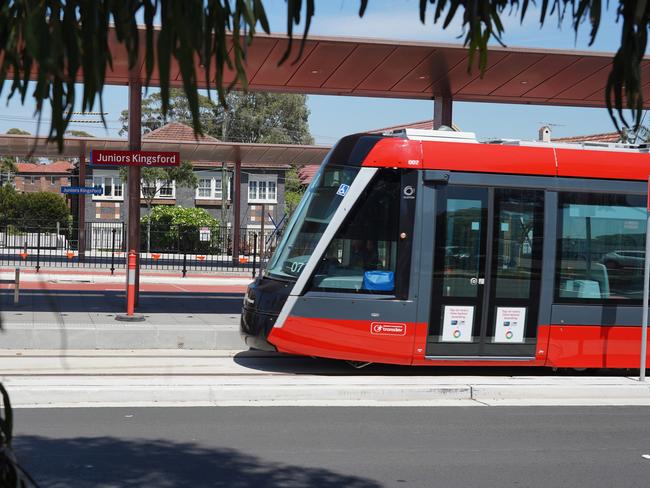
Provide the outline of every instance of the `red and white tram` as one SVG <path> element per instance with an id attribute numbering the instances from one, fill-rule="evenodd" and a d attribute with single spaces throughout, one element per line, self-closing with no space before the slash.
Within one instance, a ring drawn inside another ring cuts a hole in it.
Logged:
<path id="1" fill-rule="evenodd" d="M 360 134 L 343 138 L 329 153 L 298 207 L 264 273 L 247 290 L 240 329 L 249 347 L 352 361 L 418 365 L 528 365 L 533 366 L 631 368 L 639 365 L 646 216 L 646 185 L 650 167 L 650 155 L 645 147 L 605 144 L 571 144 L 511 141 L 478 143 L 471 133 L 407 130 L 388 135 Z"/>

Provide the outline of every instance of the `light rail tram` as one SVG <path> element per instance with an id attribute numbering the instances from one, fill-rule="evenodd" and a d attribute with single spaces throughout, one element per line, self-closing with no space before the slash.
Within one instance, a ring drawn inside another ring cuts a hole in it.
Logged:
<path id="1" fill-rule="evenodd" d="M 650 160 L 649 148 L 622 144 L 529 142 L 509 140 L 481 143 L 469 132 L 406 130 L 388 134 L 358 134 L 343 138 L 330 151 L 306 192 L 264 272 L 247 288 L 241 320 L 241 333 L 249 347 L 292 354 L 339 359 L 357 363 L 385 363 L 411 365 L 519 365 L 583 368 L 633 368 L 639 365 L 646 221 L 646 197 Z"/>

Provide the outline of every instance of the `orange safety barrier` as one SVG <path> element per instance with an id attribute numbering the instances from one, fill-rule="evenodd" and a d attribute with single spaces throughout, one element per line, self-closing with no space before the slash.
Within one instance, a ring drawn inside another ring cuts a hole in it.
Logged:
<path id="1" fill-rule="evenodd" d="M 127 316 L 134 316 L 135 292 L 136 261 L 136 254 L 134 250 L 130 250 L 128 257 L 128 270 L 127 293 Z"/>

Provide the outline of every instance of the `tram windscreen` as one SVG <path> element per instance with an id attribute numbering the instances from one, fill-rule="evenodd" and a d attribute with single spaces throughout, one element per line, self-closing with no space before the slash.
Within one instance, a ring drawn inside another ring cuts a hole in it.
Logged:
<path id="1" fill-rule="evenodd" d="M 333 165 L 325 163 L 314 178 L 302 199 L 287 227 L 286 231 L 267 268 L 267 272 L 269 276 L 283 279 L 290 278 L 294 279 L 298 277 L 315 248 L 341 201 L 361 168 Z"/>

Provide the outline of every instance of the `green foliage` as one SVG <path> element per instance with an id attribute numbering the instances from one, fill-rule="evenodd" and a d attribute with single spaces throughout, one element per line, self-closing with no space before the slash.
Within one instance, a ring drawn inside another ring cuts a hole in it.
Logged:
<path id="1" fill-rule="evenodd" d="M 57 222 L 62 226 L 66 226 L 70 223 L 71 217 L 69 209 L 64 198 L 60 195 L 48 192 L 18 193 L 11 187 L 6 185 L 0 189 L 0 210 L 7 220 L 13 221 L 17 230 L 38 229 L 42 231 L 52 231 L 56 229 Z"/>
<path id="2" fill-rule="evenodd" d="M 307 96 L 296 94 L 259 93 L 245 93 L 233 91 L 227 94 L 226 99 L 227 109 L 204 96 L 199 96 L 199 112 L 200 122 L 205 134 L 224 141 L 255 143 L 276 143 L 313 144 L 313 138 L 310 133 L 308 123 L 309 110 L 306 105 Z M 162 112 L 161 93 L 157 92 L 143 99 L 142 106 L 142 128 L 144 134 L 161 127 L 170 122 L 177 122 L 192 126 L 192 115 L 186 95 L 179 89 L 171 89 L 167 115 Z M 128 133 L 128 110 L 123 110 L 120 118 L 122 125 L 120 136 Z"/>
<path id="3" fill-rule="evenodd" d="M 31 135 L 29 132 L 18 128 L 10 128 L 6 133 L 6 134 L 13 135 Z"/>
<path id="4" fill-rule="evenodd" d="M 290 216 L 293 212 L 299 203 L 306 190 L 306 186 L 301 181 L 298 174 L 298 168 L 294 166 L 286 173 L 285 180 L 285 212 Z"/>
<path id="5" fill-rule="evenodd" d="M 166 115 L 162 110 L 161 92 L 157 92 L 145 97 L 142 101 L 141 117 L 142 133 L 145 134 L 161 127 L 170 122 L 179 122 L 189 126 L 193 126 L 192 115 L 188 100 L 182 89 L 172 88 L 169 93 L 168 108 Z M 218 111 L 218 105 L 207 96 L 198 95 L 199 117 L 204 133 L 215 137 L 219 134 L 216 122 L 216 115 Z M 119 132 L 122 137 L 128 133 L 128 110 L 122 110 L 120 117 L 122 127 Z"/>
<path id="6" fill-rule="evenodd" d="M 211 231 L 211 242 L 207 243 L 207 247 L 211 249 L 220 245 L 220 222 L 209 214 L 204 208 L 187 208 L 176 206 L 159 205 L 153 207 L 150 214 L 141 218 L 142 237 L 147 235 L 146 229 L 150 224 L 150 234 L 151 238 L 150 251 L 157 251 L 170 252 L 179 251 L 194 252 L 200 248 L 199 231 L 201 227 L 208 227 Z"/>
<path id="7" fill-rule="evenodd" d="M 226 126 L 221 128 L 225 135 L 224 140 L 249 143 L 286 144 L 313 144 L 314 140 L 309 131 L 308 121 L 309 111 L 306 105 L 307 96 L 298 94 L 252 93 L 231 92 L 227 99 L 229 110 L 221 115 L 222 124 Z"/>
<path id="8" fill-rule="evenodd" d="M 96 137 L 91 134 L 85 131 L 81 130 L 68 130 L 67 132 L 66 130 L 66 135 L 77 137 Z"/>
<path id="9" fill-rule="evenodd" d="M 24 101 L 29 93 L 36 100 L 36 112 L 40 122 L 45 104 L 50 105 L 51 119 L 49 135 L 62 149 L 63 138 L 74 111 L 80 106 L 83 112 L 93 111 L 96 104 L 101 105 L 106 72 L 112 67 L 112 62 L 125 48 L 130 68 L 144 58 L 147 85 L 156 70 L 161 86 L 160 101 L 162 115 L 168 114 L 171 91 L 170 83 L 172 60 L 177 63 L 193 126 L 197 133 L 202 133 L 200 103 L 197 82 L 209 79 L 208 90 L 216 90 L 221 104 L 226 105 L 225 71 L 230 68 L 236 73 L 231 85 L 247 88 L 245 68 L 246 48 L 256 34 L 258 26 L 268 34 L 269 26 L 262 0 L 191 0 L 162 2 L 151 0 L 114 1 L 110 0 L 42 0 L 14 0 L 2 4 L 0 11 L 0 89 L 9 76 L 9 97 L 17 95 Z M 646 49 L 650 14 L 650 3 L 645 0 L 619 0 L 615 7 L 622 25 L 620 46 L 616 53 L 604 96 L 614 122 L 627 124 L 622 109 L 630 108 L 636 126 L 640 122 L 642 103 L 642 85 L 640 64 Z M 487 67 L 488 45 L 491 38 L 503 43 L 505 33 L 504 16 L 518 15 L 522 21 L 528 13 L 531 0 L 419 0 L 420 21 L 427 22 L 427 9 L 433 10 L 432 22 L 446 28 L 459 16 L 462 20 L 464 42 L 471 54 L 470 63 L 478 55 L 480 69 Z M 594 0 L 540 0 L 539 19 L 542 25 L 554 14 L 559 25 L 567 15 L 576 33 L 583 24 L 589 25 L 591 43 L 596 38 L 604 8 L 608 8 L 608 3 Z M 316 0 L 287 0 L 287 28 L 290 40 L 281 62 L 288 60 L 292 50 L 293 28 L 303 22 L 304 30 L 298 58 L 302 53 L 315 11 Z M 74 84 L 81 78 L 84 86 L 80 102 Z M 359 0 L 359 16 L 363 16 L 370 1 Z M 109 41 L 112 37 L 117 39 L 117 52 L 111 52 Z M 30 89 L 29 80 L 33 71 L 36 86 Z M 137 28 L 143 22 L 145 33 L 142 39 Z"/>
<path id="10" fill-rule="evenodd" d="M 245 44 L 251 41 L 259 24 L 268 33 L 269 27 L 261 0 L 233 0 L 224 2 L 215 0 L 192 0 L 161 2 L 150 0 L 117 1 L 109 0 L 68 0 L 64 2 L 57 0 L 16 0 L 2 3 L 0 13 L 0 88 L 11 72 L 9 97 L 18 94 L 24 102 L 28 92 L 35 97 L 39 122 L 45 102 L 51 106 L 50 137 L 56 140 L 61 151 L 65 133 L 75 110 L 92 111 L 97 103 L 102 106 L 101 98 L 107 70 L 111 69 L 113 60 L 119 54 L 111 52 L 109 38 L 117 38 L 120 54 L 126 49 L 130 68 L 144 58 L 147 85 L 156 68 L 160 78 L 163 114 L 167 112 L 172 58 L 177 62 L 196 131 L 200 132 L 197 83 L 199 77 L 217 81 L 209 88 L 216 89 L 221 99 L 225 100 L 224 69 L 233 68 L 237 73 L 235 81 L 247 86 L 244 71 Z M 75 82 L 83 79 L 84 88 L 78 101 Z M 142 41 L 137 27 L 143 22 L 146 32 Z M 29 81 L 32 70 L 35 74 L 36 86 L 30 88 Z M 203 68 L 201 76 L 197 72 L 197 60 Z M 232 34 L 233 42 L 226 41 L 226 33 Z"/>
<path id="11" fill-rule="evenodd" d="M 15 174 L 17 170 L 15 158 L 7 156 L 2 156 L 4 157 L 0 157 L 0 172 L 9 173 L 13 173 Z"/>
<path id="12" fill-rule="evenodd" d="M 12 220 L 16 218 L 17 214 L 17 203 L 18 195 L 14 188 L 10 185 L 4 185 L 0 187 L 0 216 L 3 216 L 3 219 Z"/>

